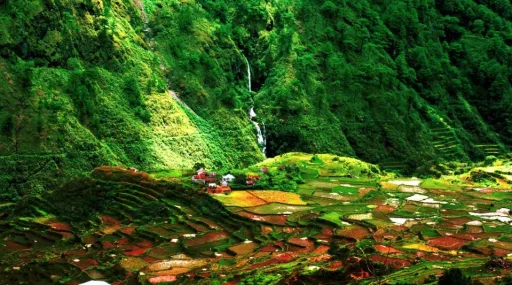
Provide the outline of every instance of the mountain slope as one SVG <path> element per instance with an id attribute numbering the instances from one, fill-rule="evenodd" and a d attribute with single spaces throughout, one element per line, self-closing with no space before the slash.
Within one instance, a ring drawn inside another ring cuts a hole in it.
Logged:
<path id="1" fill-rule="evenodd" d="M 194 106 L 201 104 L 195 111 L 206 112 L 219 103 L 236 108 L 248 103 L 248 94 L 239 91 L 246 83 L 244 56 L 250 62 L 253 75 L 252 83 L 259 120 L 266 123 L 269 156 L 293 151 L 326 152 L 359 157 L 372 162 L 397 161 L 411 169 L 432 160 L 457 160 L 482 159 L 489 153 L 499 154 L 507 151 L 512 131 L 510 127 L 512 99 L 511 77 L 512 49 L 511 3 L 504 1 L 404 1 L 396 2 L 374 1 L 250 1 L 205 1 L 144 1 L 155 40 L 155 48 L 166 61 L 177 67 L 167 73 L 168 80 L 175 83 L 184 100 Z M 493 151 L 489 152 L 483 146 L 490 146 Z"/>
<path id="2" fill-rule="evenodd" d="M 248 165 L 262 159 L 254 127 L 248 117 L 248 110 L 254 105 L 259 123 L 264 123 L 268 156 L 297 151 L 353 156 L 386 166 L 411 170 L 437 160 L 474 160 L 506 152 L 512 141 L 512 47 L 512 5 L 506 0 L 489 1 L 421 0 L 393 1 L 365 0 L 299 1 L 165 0 L 80 0 L 26 1 L 0 1 L 0 122 L 1 188 L 9 200 L 27 192 L 39 192 L 55 186 L 70 177 L 78 176 L 101 164 L 132 166 L 151 171 L 169 168 L 188 168 L 199 162 L 219 169 Z M 248 85 L 248 64 L 253 76 Z"/>
<path id="3" fill-rule="evenodd" d="M 173 92 L 168 89 L 159 60 L 143 39 L 143 24 L 138 7 L 130 1 L 66 1 L 40 2 L 11 1 L 0 5 L 0 14 L 3 22 L 0 43 L 2 57 L 0 61 L 0 106 L 1 144 L 0 190 L 9 199 L 35 191 L 41 191 L 54 187 L 73 176 L 79 176 L 101 164 L 122 165 L 153 170 L 173 168 L 189 168 L 201 161 L 209 166 L 228 167 L 254 162 L 261 158 L 256 141 L 255 131 L 244 112 L 223 110 L 226 128 L 222 129 L 195 115 L 172 96 Z"/>

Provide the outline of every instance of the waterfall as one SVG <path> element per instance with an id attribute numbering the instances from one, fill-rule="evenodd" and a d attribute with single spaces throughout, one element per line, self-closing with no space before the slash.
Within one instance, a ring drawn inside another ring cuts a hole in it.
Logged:
<path id="1" fill-rule="evenodd" d="M 252 91 L 251 74 L 250 65 L 247 58 L 244 55 L 244 58 L 246 62 L 247 69 L 248 81 L 248 89 L 250 93 Z"/>
<path id="2" fill-rule="evenodd" d="M 252 96 L 252 94 L 251 96 L 252 104 L 249 111 L 249 118 L 255 127 L 257 131 L 257 140 L 258 146 L 259 144 L 262 149 L 261 150 L 264 156 L 266 156 L 266 141 L 265 132 L 264 134 L 265 128 L 264 123 L 262 123 L 263 131 L 256 119 L 257 115 L 255 111 L 254 110 L 254 100 Z M 248 89 L 250 93 L 252 92 L 251 76 L 251 72 L 250 65 L 248 59 L 244 56 L 245 61 L 247 66 L 248 84 Z"/>

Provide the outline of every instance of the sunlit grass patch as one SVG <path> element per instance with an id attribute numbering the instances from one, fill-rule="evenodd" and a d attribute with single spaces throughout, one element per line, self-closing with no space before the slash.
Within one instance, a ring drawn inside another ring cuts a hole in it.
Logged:
<path id="1" fill-rule="evenodd" d="M 169 170 L 152 173 L 150 173 L 150 177 L 154 179 L 158 179 L 175 178 L 179 178 L 182 176 L 182 172 L 179 170 L 175 169 L 171 169 Z"/>
<path id="2" fill-rule="evenodd" d="M 314 179 L 318 177 L 319 175 L 319 171 L 315 169 L 304 167 L 305 168 L 301 168 L 300 170 L 302 178 L 307 179 Z"/>
<path id="3" fill-rule="evenodd" d="M 299 195 L 295 193 L 286 192 L 274 190 L 263 190 L 259 191 L 234 191 L 226 195 L 214 195 L 213 197 L 221 202 L 226 206 L 245 207 L 252 207 L 264 205 L 268 203 L 279 203 L 291 205 L 306 205 L 307 203 L 303 201 Z"/>
<path id="4" fill-rule="evenodd" d="M 443 189 L 448 190 L 458 190 L 465 186 L 463 185 L 465 184 L 453 184 L 450 182 L 445 180 L 435 179 L 426 179 L 419 185 L 423 188 Z"/>
<path id="5" fill-rule="evenodd" d="M 342 214 L 338 212 L 327 212 L 320 216 L 319 219 L 327 221 L 333 223 L 338 226 L 343 227 L 344 225 L 341 220 Z"/>
<path id="6" fill-rule="evenodd" d="M 344 195 L 358 195 L 359 193 L 359 188 L 343 186 L 337 186 L 332 189 L 332 192 Z"/>
<path id="7" fill-rule="evenodd" d="M 311 185 L 306 184 L 302 184 L 298 186 L 298 188 L 297 193 L 303 195 L 313 195 L 316 190 L 314 186 L 313 188 Z"/>

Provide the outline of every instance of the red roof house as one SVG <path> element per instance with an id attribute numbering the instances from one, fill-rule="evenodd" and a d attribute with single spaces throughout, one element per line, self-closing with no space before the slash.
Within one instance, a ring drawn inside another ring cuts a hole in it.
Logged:
<path id="1" fill-rule="evenodd" d="M 231 192 L 231 188 L 229 186 L 225 185 L 219 185 L 211 184 L 210 186 L 209 184 L 208 190 L 207 188 L 208 193 L 213 194 L 220 194 L 228 192 Z"/>

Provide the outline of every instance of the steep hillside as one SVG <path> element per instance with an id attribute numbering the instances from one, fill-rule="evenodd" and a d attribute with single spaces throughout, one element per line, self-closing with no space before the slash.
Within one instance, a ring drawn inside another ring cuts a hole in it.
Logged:
<path id="1" fill-rule="evenodd" d="M 387 167 L 412 169 L 433 160 L 479 160 L 488 155 L 498 155 L 507 151 L 512 131 L 510 127 L 512 99 L 511 77 L 512 49 L 511 4 L 507 1 L 404 1 L 396 2 L 374 1 L 203 1 L 144 1 L 155 49 L 170 68 L 166 74 L 167 79 L 175 84 L 183 98 L 198 113 L 210 112 L 220 104 L 229 108 L 249 108 L 253 96 L 259 120 L 265 124 L 268 157 L 291 151 L 329 152 L 347 156 L 355 156 Z M 247 83 L 246 58 L 252 71 L 252 93 L 244 92 Z"/>
<path id="2" fill-rule="evenodd" d="M 509 1 L 456 0 L 354 1 L 270 0 L 266 1 L 198 0 L 68 0 L 34 1 L 0 1 L 0 128 L 0 187 L 10 200 L 30 192 L 52 188 L 68 178 L 80 175 L 101 164 L 132 166 L 151 171 L 169 168 L 188 168 L 199 162 L 220 168 L 245 166 L 262 159 L 254 122 L 249 121 L 248 112 L 253 105 L 267 142 L 267 156 L 294 151 L 354 156 L 385 167 L 412 169 L 435 160 L 474 160 L 506 152 L 512 141 L 512 47 L 512 6 Z"/>
<path id="3" fill-rule="evenodd" d="M 0 4 L 0 74 L 0 130 L 0 187 L 3 198 L 12 199 L 30 192 L 51 189 L 73 176 L 79 176 L 100 164 L 121 165 L 153 170 L 173 168 L 189 168 L 199 162 L 218 167 L 231 167 L 258 161 L 262 156 L 257 147 L 255 131 L 245 112 L 231 108 L 221 107 L 200 113 L 206 120 L 195 114 L 174 97 L 180 96 L 168 89 L 159 57 L 150 48 L 144 38 L 142 17 L 138 6 L 130 1 L 8 1 Z M 222 123 L 213 125 L 214 118 Z"/>
<path id="4" fill-rule="evenodd" d="M 416 166 L 433 159 L 459 160 L 482 159 L 485 155 L 503 152 L 505 145 L 511 143 L 510 112 L 512 104 L 511 74 L 512 52 L 511 4 L 506 1 L 274 1 L 204 1 L 173 1 L 148 1 L 155 7 L 151 16 L 162 54 L 185 59 L 181 64 L 196 63 L 169 75 L 174 79 L 205 78 L 212 57 L 218 59 L 235 46 L 242 50 L 253 67 L 256 109 L 260 111 L 260 120 L 266 122 L 269 156 L 291 151 L 330 152 L 345 155 L 354 155 L 372 162 L 396 161 L 395 165 Z M 199 53 L 179 53 L 190 47 L 188 27 L 201 27 L 214 36 L 208 40 L 194 36 L 193 49 Z M 196 82 L 183 85 L 188 103 L 200 99 Z M 236 80 L 244 63 L 236 56 L 228 66 Z M 238 97 L 228 97 L 236 105 Z"/>

